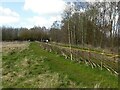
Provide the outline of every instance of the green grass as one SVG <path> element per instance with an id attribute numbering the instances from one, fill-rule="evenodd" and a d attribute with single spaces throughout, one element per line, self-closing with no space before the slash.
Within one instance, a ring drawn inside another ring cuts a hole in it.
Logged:
<path id="1" fill-rule="evenodd" d="M 39 55 L 37 55 L 34 51 L 34 50 L 31 46 L 33 46 L 32 44 L 30 45 L 29 49 L 26 49 L 20 52 L 16 51 L 11 51 L 10 53 L 6 54 L 4 54 L 2 58 L 3 62 L 2 64 L 3 70 L 3 80 L 2 84 L 4 88 L 8 88 L 12 87 L 19 88 L 51 88 L 66 87 L 64 86 L 71 87 L 76 87 L 78 86 L 74 85 L 75 83 L 68 79 L 67 75 L 63 75 L 59 73 L 55 72 L 51 72 L 50 67 L 45 63 L 46 57 L 39 53 Z M 72 82 L 68 84 L 67 82 Z M 37 48 L 39 49 L 39 45 Z M 3 53 L 5 53 L 4 51 Z"/>
<path id="2" fill-rule="evenodd" d="M 109 56 L 111 56 L 118 55 L 117 57 L 119 58 L 120 56 L 118 54 L 119 53 L 111 52 L 111 51 L 106 49 L 105 51 L 105 49 L 92 47 L 85 45 L 86 46 L 75 45 L 71 45 L 72 48 L 78 49 L 82 51 L 83 49 L 83 51 L 87 51 L 87 50 L 91 52 L 99 54 L 104 53 L 104 55 Z M 50 44 L 53 44 L 58 45 L 64 47 L 70 47 L 69 44 L 55 43 L 56 42 Z M 105 52 L 103 52 L 103 51 L 104 51 Z"/>
<path id="3" fill-rule="evenodd" d="M 118 86 L 118 77 L 103 69 L 102 71 L 98 68 L 96 68 L 92 69 L 92 68 L 83 64 L 76 63 L 67 59 L 63 59 L 65 58 L 52 52 L 51 53 L 44 50 L 40 47 L 40 43 L 34 42 L 32 42 L 29 47 L 29 49 L 26 49 L 21 52 L 16 52 L 13 54 L 9 54 L 6 56 L 4 56 L 2 57 L 3 61 L 3 76 L 8 76 L 4 78 L 3 79 L 3 86 L 6 87 L 48 87 L 56 88 L 63 87 L 77 87 L 81 88 L 83 87 L 92 88 L 96 87 L 105 88 L 117 88 Z"/>
<path id="4" fill-rule="evenodd" d="M 78 83 L 79 84 L 85 85 L 87 87 L 93 87 L 97 84 L 100 83 L 100 87 L 117 87 L 117 77 L 116 77 L 107 71 L 106 70 L 102 70 L 102 71 L 98 68 L 93 69 L 88 66 L 84 65 L 85 64 L 80 64 L 73 62 L 72 62 L 69 60 L 65 60 L 64 57 L 59 57 L 57 54 L 53 53 L 47 53 L 49 52 L 42 50 L 40 47 L 39 49 L 36 47 L 39 47 L 39 44 L 37 43 L 32 43 L 31 46 L 36 54 L 36 55 L 40 55 L 40 54 L 47 57 L 46 59 L 46 63 L 49 65 L 51 70 L 54 71 L 66 74 L 68 75 L 70 79 Z"/>

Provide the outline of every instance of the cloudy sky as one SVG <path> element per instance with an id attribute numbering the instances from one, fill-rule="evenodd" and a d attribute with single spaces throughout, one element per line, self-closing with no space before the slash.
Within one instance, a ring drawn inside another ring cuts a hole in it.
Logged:
<path id="1" fill-rule="evenodd" d="M 0 0 L 0 26 L 5 25 L 5 26 L 20 27 L 25 27 L 30 28 L 34 26 L 34 25 L 39 26 L 47 26 L 45 27 L 49 28 L 55 20 L 61 20 L 61 15 L 63 11 L 65 6 L 65 2 L 69 1 L 71 0 Z"/>
<path id="2" fill-rule="evenodd" d="M 6 25 L 4 26 L 20 27 L 25 27 L 30 28 L 36 25 L 37 26 L 47 26 L 45 27 L 49 28 L 55 20 L 61 20 L 61 15 L 65 7 L 65 3 L 69 1 L 77 1 L 75 0 L 0 0 L 0 26 Z M 79 1 L 86 1 L 84 0 L 76 0 Z M 88 1 L 93 1 L 91 0 L 85 0 Z"/>

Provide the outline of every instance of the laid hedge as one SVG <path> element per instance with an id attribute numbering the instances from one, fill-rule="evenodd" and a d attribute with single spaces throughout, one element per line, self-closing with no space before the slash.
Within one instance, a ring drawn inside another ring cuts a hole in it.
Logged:
<path id="1" fill-rule="evenodd" d="M 71 52 L 72 54 L 74 62 L 75 61 L 80 63 L 81 62 L 89 65 L 93 67 L 92 68 L 96 67 L 100 67 L 102 70 L 102 68 L 106 68 L 107 70 L 113 72 L 111 73 L 119 74 L 117 73 L 118 71 L 118 61 L 117 59 L 119 58 L 111 57 L 107 56 L 104 54 L 95 53 L 90 51 L 86 51 L 78 49 L 72 48 L 71 50 L 69 47 L 65 47 L 53 44 L 45 43 L 41 43 L 40 46 L 44 49 L 50 52 L 53 52 L 60 55 L 64 56 L 66 60 L 67 59 L 70 58 Z"/>

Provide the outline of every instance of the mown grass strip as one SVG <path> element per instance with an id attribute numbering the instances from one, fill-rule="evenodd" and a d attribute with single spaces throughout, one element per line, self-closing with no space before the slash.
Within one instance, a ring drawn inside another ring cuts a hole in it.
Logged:
<path id="1" fill-rule="evenodd" d="M 66 74 L 68 75 L 70 79 L 78 83 L 79 84 L 85 85 L 85 86 L 89 87 L 93 87 L 97 84 L 99 84 L 99 87 L 110 87 L 114 88 L 118 87 L 118 80 L 117 82 L 118 78 L 117 77 L 113 75 L 109 72 L 104 69 L 102 71 L 98 68 L 93 68 L 95 69 L 90 68 L 90 67 L 83 64 L 79 64 L 71 61 L 69 60 L 65 60 L 64 57 L 61 57 L 56 54 L 52 52 L 51 53 L 44 50 L 40 48 L 40 43 L 31 43 L 30 47 L 39 58 L 39 56 L 43 56 L 47 57 L 45 62 L 46 62 L 47 65 L 49 65 L 50 69 L 53 71 L 61 73 Z"/>
<path id="2" fill-rule="evenodd" d="M 120 55 L 116 54 L 107 53 L 99 50 L 88 48 L 87 47 L 81 48 L 82 47 L 72 45 L 71 47 L 74 49 L 86 52 L 89 52 L 98 54 L 105 55 L 112 58 L 116 58 L 114 57 L 119 58 L 120 56 Z M 56 43 L 51 43 L 53 46 L 53 44 L 59 46 L 69 48 L 69 45 L 65 44 L 67 45 L 59 43 L 58 44 Z"/>
<path id="3" fill-rule="evenodd" d="M 75 48 L 77 49 L 72 49 L 72 53 L 73 57 L 74 60 L 79 62 L 80 61 L 86 61 L 86 59 L 89 63 L 89 61 L 96 62 L 96 64 L 102 65 L 101 64 L 101 62 L 110 67 L 113 69 L 111 72 L 115 72 L 118 71 L 118 67 L 117 69 L 118 66 L 116 61 L 118 60 L 115 61 L 115 59 L 111 59 L 105 56 L 106 55 L 101 55 L 93 53 L 88 52 L 90 53 L 86 52 L 82 51 L 82 53 L 79 49 Z M 70 51 L 69 47 L 65 47 L 59 46 L 52 44 L 54 45 L 47 43 L 41 43 L 42 47 L 43 48 L 48 50 L 46 51 L 50 51 L 60 53 L 58 54 L 62 55 L 66 57 L 66 56 L 69 57 L 70 55 L 69 56 L 70 52 Z M 114 73 L 117 74 L 118 76 L 118 73 Z M 82 57 L 82 59 L 79 58 Z M 106 69 L 108 70 L 107 67 Z"/>

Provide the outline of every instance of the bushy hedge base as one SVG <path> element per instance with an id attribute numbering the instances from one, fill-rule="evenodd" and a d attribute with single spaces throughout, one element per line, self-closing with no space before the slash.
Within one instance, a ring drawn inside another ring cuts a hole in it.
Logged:
<path id="1" fill-rule="evenodd" d="M 40 46 L 45 50 L 50 51 L 48 52 L 53 52 L 60 55 L 64 56 L 66 60 L 67 59 L 70 58 L 71 52 L 72 54 L 73 60 L 80 63 L 84 63 L 91 66 L 92 68 L 99 67 L 102 69 L 103 68 L 104 68 L 111 72 L 115 74 L 118 74 L 118 65 L 117 58 L 113 57 L 110 57 L 103 54 L 98 54 L 93 52 L 87 51 L 82 50 L 82 51 L 78 49 L 73 49 L 75 48 L 70 49 L 69 47 L 63 47 L 58 45 L 54 45 L 47 43 L 41 43 Z"/>

